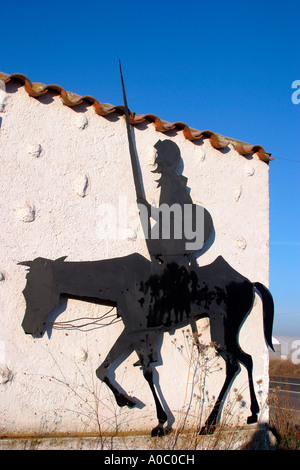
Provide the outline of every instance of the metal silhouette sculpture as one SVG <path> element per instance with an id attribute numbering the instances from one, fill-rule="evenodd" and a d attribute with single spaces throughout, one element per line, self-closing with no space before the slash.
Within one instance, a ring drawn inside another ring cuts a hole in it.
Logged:
<path id="1" fill-rule="evenodd" d="M 256 423 L 259 410 L 252 377 L 253 358 L 241 349 L 238 339 L 240 327 L 253 307 L 255 290 L 261 295 L 263 306 L 264 334 L 267 344 L 272 348 L 272 331 L 274 307 L 272 297 L 268 289 L 258 282 L 253 283 L 236 271 L 220 256 L 210 265 L 200 267 L 196 262 L 196 250 L 186 248 L 188 240 L 183 235 L 181 239 L 171 236 L 167 240 L 157 235 L 152 239 L 149 220 L 153 213 L 143 194 L 138 165 L 130 129 L 129 116 L 123 80 L 121 72 L 130 153 L 138 203 L 142 214 L 141 221 L 145 232 L 150 236 L 146 239 L 151 261 L 137 253 L 125 257 L 89 262 L 67 262 L 65 257 L 54 260 L 42 258 L 18 263 L 29 267 L 26 286 L 23 292 L 26 302 L 26 310 L 22 325 L 26 334 L 43 334 L 48 314 L 58 306 L 61 296 L 114 306 L 124 325 L 123 331 L 96 372 L 98 378 L 111 389 L 119 406 L 135 407 L 136 403 L 109 375 L 115 361 L 125 352 L 136 351 L 139 359 L 135 366 L 140 366 L 153 394 L 158 422 L 150 435 L 159 436 L 164 435 L 164 427 L 168 417 L 158 397 L 153 380 L 153 372 L 151 364 L 156 362 L 158 357 L 158 343 L 163 333 L 190 324 L 195 328 L 197 319 L 209 317 L 211 337 L 218 353 L 226 362 L 226 377 L 212 411 L 201 429 L 201 433 L 213 432 L 217 423 L 225 397 L 242 363 L 247 369 L 251 403 L 248 423 Z M 157 170 L 161 175 L 161 201 L 168 203 L 174 202 L 193 205 L 186 189 L 186 180 L 176 179 L 180 190 L 174 192 L 173 178 L 174 168 L 180 154 L 177 146 L 171 141 L 159 141 L 156 145 L 158 151 Z M 204 246 L 213 230 L 212 220 L 208 212 L 201 208 L 202 236 L 200 246 Z M 197 214 L 197 208 L 191 212 Z M 192 223 L 196 218 L 192 215 Z"/>

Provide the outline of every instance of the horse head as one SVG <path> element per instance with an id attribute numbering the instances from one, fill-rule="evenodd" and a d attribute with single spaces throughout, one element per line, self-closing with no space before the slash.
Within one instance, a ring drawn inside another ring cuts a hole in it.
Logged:
<path id="1" fill-rule="evenodd" d="M 25 314 L 23 319 L 22 326 L 26 334 L 36 335 L 37 334 L 43 335 L 45 322 L 47 315 L 58 305 L 60 293 L 57 291 L 56 284 L 54 280 L 54 266 L 57 261 L 61 261 L 66 258 L 61 258 L 55 261 L 39 257 L 31 261 L 26 261 L 20 262 L 17 264 L 30 267 L 26 276 L 27 282 L 23 292 L 26 303 L 26 307 Z"/>

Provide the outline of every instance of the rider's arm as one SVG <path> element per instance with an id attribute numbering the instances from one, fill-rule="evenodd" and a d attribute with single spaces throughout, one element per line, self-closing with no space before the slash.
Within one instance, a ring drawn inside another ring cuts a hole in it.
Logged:
<path id="1" fill-rule="evenodd" d="M 150 217 L 153 218 L 155 220 L 159 220 L 159 208 L 157 208 L 149 204 L 147 200 L 144 198 L 139 198 L 138 197 L 137 202 L 139 208 L 139 205 L 143 205 L 147 210 L 149 219 Z"/>

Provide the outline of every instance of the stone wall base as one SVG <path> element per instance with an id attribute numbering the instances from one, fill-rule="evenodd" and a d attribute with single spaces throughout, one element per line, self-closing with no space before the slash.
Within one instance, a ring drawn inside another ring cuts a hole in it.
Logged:
<path id="1" fill-rule="evenodd" d="M 186 433 L 178 435 L 174 432 L 162 437 L 151 438 L 150 436 L 141 434 L 135 435 L 103 436 L 22 436 L 4 437 L 0 438 L 0 450 L 92 450 L 115 451 L 181 451 L 213 450 L 275 450 L 277 446 L 276 438 L 270 430 L 266 427 L 258 427 L 249 429 L 227 430 L 217 431 L 212 435 L 200 436 L 194 433 Z"/>

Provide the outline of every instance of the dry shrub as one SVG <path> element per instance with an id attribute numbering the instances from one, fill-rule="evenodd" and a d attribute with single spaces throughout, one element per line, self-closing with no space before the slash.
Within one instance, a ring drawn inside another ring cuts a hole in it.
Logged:
<path id="1" fill-rule="evenodd" d="M 295 412 L 290 405 L 288 391 L 284 392 L 286 387 L 284 379 L 289 378 L 295 378 L 300 377 L 300 364 L 295 364 L 289 359 L 270 359 L 269 366 L 269 371 L 270 377 L 281 377 L 283 378 L 283 382 L 271 391 L 269 395 L 270 415 L 270 426 L 278 441 L 278 450 L 300 450 L 300 427 Z"/>
<path id="2" fill-rule="evenodd" d="M 270 414 L 270 427 L 277 439 L 278 443 L 278 450 L 300 450 L 300 426 L 295 418 L 294 411 L 290 409 L 288 393 L 280 393 L 279 387 L 271 392 L 269 396 Z"/>
<path id="3" fill-rule="evenodd" d="M 270 377 L 275 376 L 279 376 L 287 378 L 288 377 L 300 377 L 300 364 L 295 364 L 289 359 L 270 359 L 269 366 L 269 371 Z"/>

